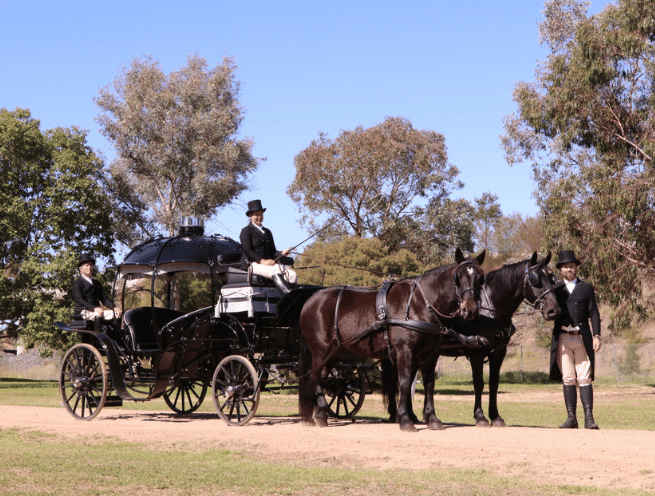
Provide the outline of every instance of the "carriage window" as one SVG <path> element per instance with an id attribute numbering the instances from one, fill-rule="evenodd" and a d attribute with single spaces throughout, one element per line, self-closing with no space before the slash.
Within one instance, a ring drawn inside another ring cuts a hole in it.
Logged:
<path id="1" fill-rule="evenodd" d="M 211 290 L 212 291 L 211 279 L 209 274 L 194 272 L 185 272 L 177 274 L 174 278 L 174 286 L 172 296 L 175 309 L 187 313 L 213 305 Z"/>
<path id="2" fill-rule="evenodd" d="M 151 307 L 151 297 L 152 279 L 150 275 L 130 274 L 126 279 L 119 289 L 117 286 L 117 294 L 120 294 L 120 290 L 124 291 L 125 311 L 133 308 L 146 307 Z M 168 282 L 158 277 L 155 282 L 154 301 L 154 306 L 163 308 L 168 307 Z"/>

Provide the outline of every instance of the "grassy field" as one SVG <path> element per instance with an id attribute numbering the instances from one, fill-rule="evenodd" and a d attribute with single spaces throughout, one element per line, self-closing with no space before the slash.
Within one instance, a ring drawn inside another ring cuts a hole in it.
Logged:
<path id="1" fill-rule="evenodd" d="M 16 429 L 0 429 L 0 486 L 3 494 L 142 494 L 189 495 L 193 494 L 306 495 L 320 494 L 415 495 L 440 494 L 470 495 L 616 494 L 616 491 L 574 486 L 553 486 L 498 476 L 483 470 L 463 470 L 447 469 L 422 471 L 394 470 L 383 471 L 291 466 L 271 462 L 269 457 L 265 458 L 226 449 L 202 449 L 195 445 L 180 443 L 169 449 L 102 437 L 66 439 L 41 432 L 29 432 Z M 501 386 L 501 413 L 511 425 L 554 427 L 562 421 L 564 414 L 559 385 L 538 383 L 508 383 Z M 595 408 L 596 420 L 605 429 L 624 429 L 655 430 L 651 416 L 643 413 L 652 411 L 652 397 L 640 395 L 628 400 L 621 392 L 630 386 L 598 385 L 597 389 L 609 394 L 600 395 Z M 0 378 L 0 404 L 62 408 L 57 383 L 50 381 L 32 381 Z M 445 423 L 472 424 L 473 397 L 469 379 L 438 381 L 436 401 L 438 414 Z M 276 395 L 268 393 L 262 395 L 258 414 L 269 416 L 297 416 L 297 396 L 293 393 Z M 372 419 L 386 418 L 380 394 L 367 397 L 359 416 Z M 128 404 L 121 408 L 169 411 L 162 399 L 144 403 Z M 208 397 L 199 411 L 214 412 L 213 404 Z M 420 410 L 423 395 L 417 395 L 415 410 Z M 511 398 L 520 395 L 531 399 L 517 402 Z M 622 491 L 621 494 L 647 494 L 639 491 Z M 655 384 L 645 386 L 655 390 Z"/>

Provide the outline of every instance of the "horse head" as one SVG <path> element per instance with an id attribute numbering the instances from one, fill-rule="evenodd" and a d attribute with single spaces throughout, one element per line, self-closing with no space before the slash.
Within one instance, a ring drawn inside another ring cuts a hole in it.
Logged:
<path id="1" fill-rule="evenodd" d="M 525 286 L 525 299 L 532 304 L 535 309 L 541 311 L 545 320 L 555 320 L 559 315 L 561 310 L 553 291 L 562 285 L 560 281 L 559 283 L 555 273 L 548 267 L 551 257 L 551 252 L 548 253 L 545 259 L 539 261 L 537 257 L 537 252 L 535 251 L 532 256 L 525 271 L 524 288 Z"/>
<path id="2" fill-rule="evenodd" d="M 480 294 L 481 288 L 484 283 L 484 273 L 481 267 L 485 257 L 486 249 L 475 258 L 466 258 L 458 246 L 455 255 L 454 284 L 459 306 L 456 314 L 464 320 L 471 320 L 477 317 L 479 310 Z"/>

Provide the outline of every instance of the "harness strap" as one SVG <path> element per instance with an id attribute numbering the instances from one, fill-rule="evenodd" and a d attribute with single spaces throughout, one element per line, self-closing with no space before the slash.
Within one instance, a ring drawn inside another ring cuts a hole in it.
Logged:
<path id="1" fill-rule="evenodd" d="M 411 303 L 412 300 L 417 286 L 419 281 L 422 276 L 422 273 L 414 283 L 407 303 L 405 315 L 405 320 L 408 320 L 410 311 Z"/>
<path id="2" fill-rule="evenodd" d="M 378 291 L 376 295 L 376 304 L 377 316 L 380 321 L 384 321 L 386 318 L 388 313 L 387 306 L 387 299 L 388 293 L 394 282 L 386 281 Z M 389 358 L 392 364 L 395 364 L 395 351 L 390 341 L 388 325 L 386 326 L 383 334 L 387 349 Z"/>
<path id="3" fill-rule="evenodd" d="M 389 290 L 394 283 L 390 281 L 385 281 L 376 294 L 376 309 L 378 318 L 382 320 L 386 318 L 388 313 L 387 310 L 387 297 Z"/>
<path id="4" fill-rule="evenodd" d="M 334 330 L 337 341 L 337 345 L 340 346 L 342 345 L 339 328 L 338 323 L 338 312 L 344 290 L 348 287 L 344 285 L 339 292 L 335 307 L 334 326 Z"/>

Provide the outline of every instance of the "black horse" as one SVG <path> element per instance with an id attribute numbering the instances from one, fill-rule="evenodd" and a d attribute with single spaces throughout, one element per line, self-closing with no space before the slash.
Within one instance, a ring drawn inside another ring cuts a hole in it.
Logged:
<path id="1" fill-rule="evenodd" d="M 412 374 L 421 363 L 428 392 L 434 391 L 434 374 L 439 347 L 446 331 L 455 334 L 442 324 L 457 317 L 466 320 L 474 319 L 478 315 L 480 292 L 485 276 L 480 266 L 484 259 L 484 251 L 476 259 L 465 258 L 458 247 L 455 256 L 456 263 L 430 270 L 417 277 L 405 278 L 393 284 L 386 283 L 380 290 L 346 287 L 333 287 L 322 290 L 312 296 L 303 307 L 300 317 L 302 334 L 299 364 L 299 410 L 303 421 L 326 427 L 328 406 L 321 388 L 321 380 L 336 363 L 356 357 L 381 359 L 392 356 L 397 364 L 396 384 L 400 385 L 398 418 L 401 430 L 416 431 L 409 417 Z M 424 416 L 428 428 L 441 428 L 441 423 L 435 414 L 433 396 L 426 393 Z M 475 338 L 460 337 L 465 341 L 475 341 Z"/>
<path id="2" fill-rule="evenodd" d="M 545 320 L 554 320 L 561 312 L 553 291 L 558 285 L 556 276 L 548 267 L 551 257 L 550 251 L 544 260 L 538 260 L 536 251 L 530 259 L 507 265 L 486 274 L 484 287 L 482 289 L 482 306 L 479 317 L 471 322 L 453 322 L 454 330 L 465 335 L 479 335 L 488 338 L 488 344 L 478 347 L 463 346 L 461 342 L 448 339 L 443 342 L 437 353 L 438 355 L 456 357 L 465 356 L 470 360 L 475 394 L 474 416 L 477 426 L 491 426 L 482 409 L 482 393 L 484 389 L 483 365 L 486 358 L 489 362 L 489 413 L 494 427 L 507 425 L 498 413 L 497 399 L 500 377 L 500 370 L 507 351 L 507 345 L 515 329 L 512 323 L 512 316 L 524 300 L 532 304 L 534 308 L 540 310 Z M 396 410 L 395 394 L 398 389 L 395 368 L 388 359 L 382 361 L 383 394 L 388 405 L 391 423 L 399 420 Z M 427 394 L 434 381 L 430 379 L 430 384 L 424 383 Z M 417 417 L 410 412 L 412 419 Z"/>

